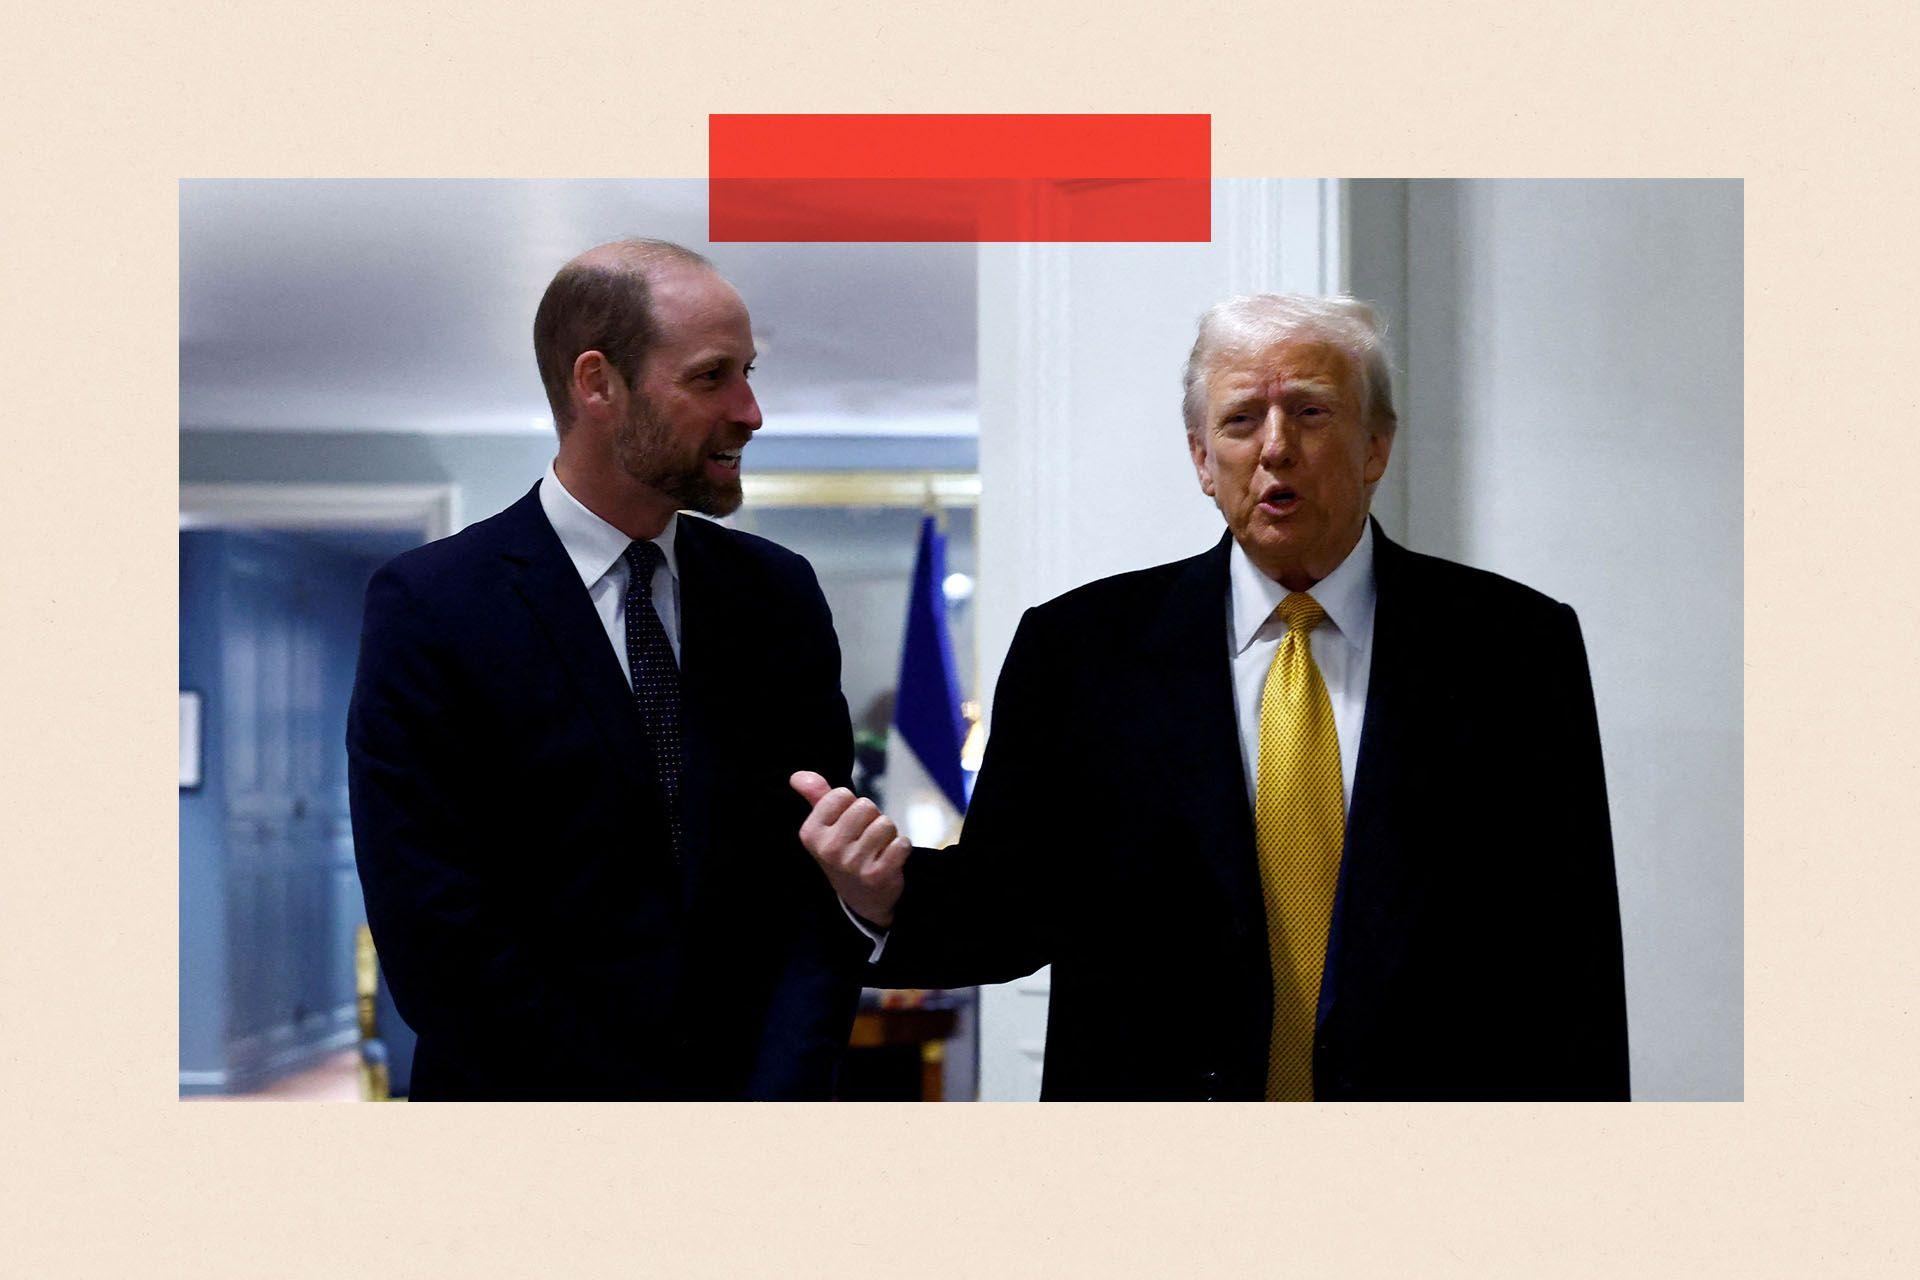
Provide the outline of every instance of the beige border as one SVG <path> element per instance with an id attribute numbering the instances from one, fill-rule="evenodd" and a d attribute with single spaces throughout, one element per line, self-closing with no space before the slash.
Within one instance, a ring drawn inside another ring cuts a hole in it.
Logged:
<path id="1" fill-rule="evenodd" d="M 1916 89 L 1906 8 L 1837 0 L 1794 13 L 1739 4 L 1319 5 L 991 1 L 911 6 L 714 3 L 597 10 L 483 0 L 476 4 L 72 6 L 0 18 L 0 112 L 6 113 L 4 397 L 15 477 L 2 519 L 12 697 L 2 718 L 6 890 L 0 897 L 0 1051 L 8 1269 L 35 1276 L 754 1274 L 1900 1275 L 1914 1270 L 1915 854 L 1912 556 L 1896 531 L 1916 450 L 1912 391 Z M 697 176 L 704 168 L 704 112 L 715 110 L 1211 110 L 1220 174 L 1742 176 L 1748 179 L 1748 1035 L 1745 1104 L 1608 1108 L 208 1108 L 174 1102 L 175 813 L 160 782 L 172 743 L 177 217 L 180 176 Z"/>

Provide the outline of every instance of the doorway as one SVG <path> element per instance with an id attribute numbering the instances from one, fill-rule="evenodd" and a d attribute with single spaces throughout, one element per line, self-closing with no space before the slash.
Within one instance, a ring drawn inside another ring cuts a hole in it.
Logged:
<path id="1" fill-rule="evenodd" d="M 183 698 L 180 821 L 180 1095 L 255 1095 L 294 1074 L 333 1061 L 357 1041 L 354 938 L 365 916 L 354 864 L 347 796 L 344 733 L 366 581 L 385 559 L 451 529 L 455 505 L 452 490 L 377 486 L 324 487 L 184 486 L 180 530 L 180 686 Z"/>

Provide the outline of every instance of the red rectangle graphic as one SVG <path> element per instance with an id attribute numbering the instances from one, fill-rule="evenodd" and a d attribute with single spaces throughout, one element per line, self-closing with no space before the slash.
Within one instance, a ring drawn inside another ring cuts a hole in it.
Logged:
<path id="1" fill-rule="evenodd" d="M 709 237 L 711 241 L 1090 241 L 1207 242 L 1211 236 L 1210 117 L 1203 115 L 840 115 L 710 116 Z"/>

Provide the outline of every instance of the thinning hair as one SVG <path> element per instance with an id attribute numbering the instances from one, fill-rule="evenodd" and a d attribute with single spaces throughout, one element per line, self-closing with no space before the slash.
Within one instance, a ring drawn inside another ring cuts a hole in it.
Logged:
<path id="1" fill-rule="evenodd" d="M 586 251 L 563 266 L 547 287 L 536 312 L 533 329 L 535 355 L 558 433 L 564 437 L 572 425 L 570 390 L 573 366 L 581 353 L 599 350 L 629 385 L 633 385 L 647 353 L 659 338 L 651 303 L 651 278 L 662 266 L 676 265 L 714 269 L 709 259 L 681 245 L 662 240 L 634 237 L 607 243 Z"/>
<path id="2" fill-rule="evenodd" d="M 1188 435 L 1198 434 L 1206 411 L 1206 378 L 1215 365 L 1225 359 L 1253 355 L 1285 340 L 1316 340 L 1326 342 L 1348 355 L 1361 380 L 1361 398 L 1368 428 L 1391 435 L 1398 425 L 1391 394 L 1391 372 L 1384 341 L 1384 327 L 1371 305 L 1346 295 L 1255 294 L 1231 297 L 1210 308 L 1200 319 L 1197 337 L 1184 369 L 1183 412 Z"/>

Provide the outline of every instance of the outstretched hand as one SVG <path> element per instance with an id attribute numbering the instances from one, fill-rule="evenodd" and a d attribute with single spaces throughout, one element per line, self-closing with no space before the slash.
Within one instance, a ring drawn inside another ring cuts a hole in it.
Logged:
<path id="1" fill-rule="evenodd" d="M 847 788 L 831 788 L 823 776 L 802 770 L 791 775 L 790 786 L 813 807 L 798 833 L 802 843 L 820 865 L 838 896 L 855 914 L 884 928 L 892 925 L 894 908 L 904 888 L 903 870 L 911 845 L 871 800 L 856 797 Z"/>

